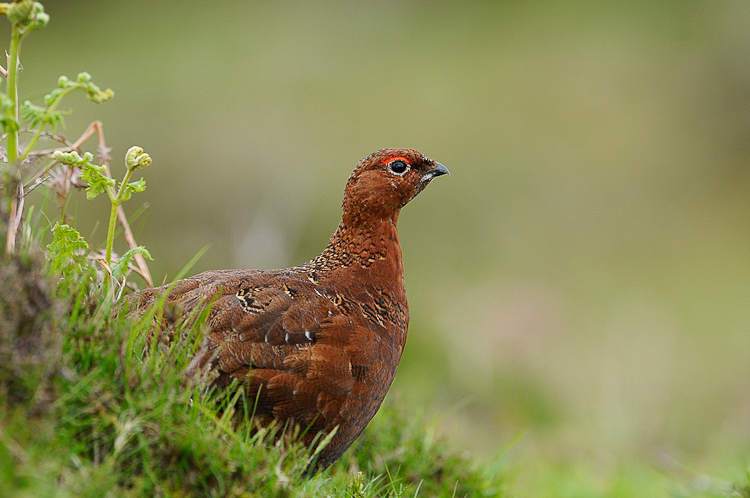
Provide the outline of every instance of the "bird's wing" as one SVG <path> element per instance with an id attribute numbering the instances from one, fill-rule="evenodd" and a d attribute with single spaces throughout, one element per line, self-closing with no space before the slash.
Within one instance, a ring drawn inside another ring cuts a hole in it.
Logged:
<path id="1" fill-rule="evenodd" d="M 370 367 L 360 345 L 379 339 L 359 316 L 345 313 L 327 296 L 326 292 L 302 276 L 267 272 L 247 272 L 227 271 L 202 274 L 178 282 L 167 300 L 177 303 L 186 315 L 203 304 L 212 303 L 207 322 L 209 331 L 200 363 L 209 363 L 219 374 L 217 385 L 225 387 L 235 378 L 244 384 L 255 415 L 263 422 L 265 417 L 283 421 L 290 420 L 313 429 L 313 434 L 320 429 L 332 427 L 356 382 L 364 382 L 368 377 Z"/>

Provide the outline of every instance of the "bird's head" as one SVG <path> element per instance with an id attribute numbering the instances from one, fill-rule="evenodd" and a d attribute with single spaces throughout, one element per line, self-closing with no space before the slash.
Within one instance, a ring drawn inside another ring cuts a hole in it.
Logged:
<path id="1" fill-rule="evenodd" d="M 448 169 L 440 163 L 429 159 L 421 153 L 413 149 L 403 148 L 393 148 L 376 151 L 360 161 L 347 181 L 343 203 L 344 221 L 352 225 L 364 220 L 378 218 L 382 219 L 389 218 L 395 220 L 400 209 L 424 189 L 433 178 L 449 173 Z"/>

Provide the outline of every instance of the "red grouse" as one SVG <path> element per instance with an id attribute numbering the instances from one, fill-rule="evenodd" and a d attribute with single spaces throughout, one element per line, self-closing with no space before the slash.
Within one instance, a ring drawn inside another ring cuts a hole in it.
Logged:
<path id="1" fill-rule="evenodd" d="M 409 318 L 401 250 L 396 227 L 400 210 L 436 177 L 448 173 L 448 168 L 413 149 L 380 149 L 358 163 L 346 184 L 341 222 L 322 253 L 304 264 L 280 270 L 236 270 L 210 271 L 176 282 L 167 299 L 177 304 L 186 317 L 197 307 L 212 303 L 207 322 L 208 330 L 202 361 L 217 371 L 216 385 L 223 389 L 235 379 L 247 390 L 247 399 L 255 401 L 253 421 L 264 426 L 274 421 L 284 424 L 296 424 L 305 430 L 303 440 L 310 445 L 319 433 L 337 432 L 318 457 L 314 470 L 325 469 L 342 455 L 376 413 L 393 380 L 405 344 Z M 168 286 L 143 291 L 139 296 L 140 306 L 150 305 Z"/>

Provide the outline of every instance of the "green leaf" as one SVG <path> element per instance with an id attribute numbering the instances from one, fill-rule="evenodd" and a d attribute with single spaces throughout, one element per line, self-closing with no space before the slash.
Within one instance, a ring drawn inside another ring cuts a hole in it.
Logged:
<path id="1" fill-rule="evenodd" d="M 6 116 L 0 116 L 0 126 L 2 126 L 3 131 L 7 133 L 14 131 L 18 131 L 20 128 L 16 120 L 10 117 Z"/>
<path id="2" fill-rule="evenodd" d="M 112 264 L 111 268 L 113 277 L 117 279 L 127 274 L 130 266 L 137 255 L 140 255 L 147 259 L 152 261 L 153 259 L 148 251 L 142 245 L 129 250 L 120 257 L 118 261 Z"/>
<path id="3" fill-rule="evenodd" d="M 114 95 L 114 91 L 110 89 L 102 90 L 95 84 L 91 80 L 90 74 L 86 72 L 83 72 L 78 75 L 77 79 L 78 87 L 83 89 L 87 94 L 89 100 L 95 103 L 101 103 L 111 99 Z"/>
<path id="4" fill-rule="evenodd" d="M 39 123 L 43 121 L 47 108 L 46 108 L 32 104 L 28 99 L 20 106 L 20 113 L 22 118 L 33 126 L 35 126 Z"/>
<path id="5" fill-rule="evenodd" d="M 125 161 L 126 167 L 130 170 L 134 170 L 146 167 L 151 164 L 152 160 L 149 154 L 144 152 L 142 148 L 138 146 L 133 146 L 126 152 Z"/>
<path id="6" fill-rule="evenodd" d="M 52 127 L 55 132 L 59 123 L 64 128 L 64 121 L 63 117 L 65 113 L 61 111 L 50 111 L 47 107 L 38 106 L 27 100 L 21 105 L 20 112 L 22 117 L 32 128 L 42 123 L 53 126 Z"/>
<path id="7" fill-rule="evenodd" d="M 114 91 L 110 89 L 102 90 L 95 84 L 91 80 L 90 74 L 86 72 L 81 72 L 74 81 L 63 75 L 58 78 L 57 87 L 44 97 L 44 103 L 48 106 L 56 106 L 63 97 L 69 93 L 77 89 L 81 89 L 86 93 L 89 100 L 95 103 L 101 103 L 111 99 L 114 95 Z"/>
<path id="8" fill-rule="evenodd" d="M 105 192 L 107 187 L 111 187 L 115 185 L 115 180 L 106 176 L 106 168 L 102 165 L 97 165 L 90 163 L 85 163 L 82 167 L 82 172 L 81 177 L 88 185 L 86 188 L 86 197 L 90 200 Z"/>
<path id="9" fill-rule="evenodd" d="M 6 93 L 0 91 L 0 126 L 2 126 L 3 131 L 7 133 L 8 132 L 15 131 L 19 129 L 18 123 L 11 117 L 5 115 L 5 111 L 13 106 L 13 102 Z"/>
<path id="10" fill-rule="evenodd" d="M 17 23 L 26 20 L 29 15 L 32 11 L 34 4 L 33 0 L 23 0 L 14 2 L 8 7 L 8 11 L 7 15 L 9 20 L 13 23 Z"/>
<path id="11" fill-rule="evenodd" d="M 44 100 L 45 105 L 49 106 L 66 94 L 65 89 L 61 88 L 54 88 L 49 94 L 45 95 Z"/>
<path id="12" fill-rule="evenodd" d="M 44 12 L 43 5 L 39 2 L 35 2 L 31 0 L 21 0 L 8 8 L 8 16 L 11 22 L 18 22 L 20 27 L 22 28 L 21 33 L 23 35 L 34 29 L 40 29 L 46 27 L 50 19 L 49 15 Z"/>
<path id="13" fill-rule="evenodd" d="M 125 201 L 129 200 L 132 195 L 132 193 L 145 191 L 146 186 L 145 181 L 142 177 L 140 180 L 126 184 L 123 189 L 121 196 L 121 201 Z"/>
<path id="14" fill-rule="evenodd" d="M 68 225 L 58 222 L 52 227 L 53 238 L 52 242 L 46 246 L 49 251 L 47 263 L 51 271 L 55 273 L 61 273 L 65 278 L 74 277 L 83 273 L 85 266 L 85 257 L 89 250 L 89 245 L 77 230 Z"/>
<path id="15" fill-rule="evenodd" d="M 57 151 L 53 154 L 53 158 L 58 162 L 66 165 L 78 167 L 82 167 L 87 164 L 90 164 L 93 159 L 93 154 L 86 152 L 82 158 L 76 151 L 67 152 Z"/>
<path id="16" fill-rule="evenodd" d="M 86 193 L 87 199 L 93 199 L 105 191 L 107 187 L 112 187 L 116 184 L 115 180 L 106 175 L 106 167 L 102 165 L 97 165 L 93 163 L 93 154 L 87 152 L 81 157 L 76 151 L 66 152 L 57 151 L 52 155 L 55 160 L 62 164 L 82 168 L 81 178 L 87 183 Z"/>

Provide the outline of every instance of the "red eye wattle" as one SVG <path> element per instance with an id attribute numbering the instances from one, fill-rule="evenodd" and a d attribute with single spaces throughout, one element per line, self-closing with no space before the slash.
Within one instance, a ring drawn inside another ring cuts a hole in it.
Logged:
<path id="1" fill-rule="evenodd" d="M 409 160 L 406 158 L 402 156 L 394 156 L 396 157 L 391 157 L 384 161 L 386 165 L 390 164 L 395 161 L 401 161 L 408 165 L 410 164 Z"/>

